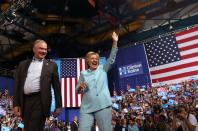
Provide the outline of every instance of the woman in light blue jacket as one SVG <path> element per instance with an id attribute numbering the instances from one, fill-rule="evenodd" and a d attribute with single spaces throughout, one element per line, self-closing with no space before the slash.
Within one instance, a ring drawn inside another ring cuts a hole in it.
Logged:
<path id="1" fill-rule="evenodd" d="M 114 32 L 113 31 L 112 38 L 113 42 L 112 47 L 112 49 L 109 57 L 104 65 L 99 65 L 99 54 L 95 52 L 88 52 L 86 56 L 86 62 L 88 66 L 88 69 L 81 72 L 81 73 L 76 89 L 78 93 L 83 93 L 83 97 L 82 102 L 80 109 L 80 131 L 91 131 L 91 128 L 95 119 L 97 122 L 100 131 L 111 131 L 112 126 L 111 123 L 112 119 L 111 108 L 112 103 L 108 87 L 107 73 L 108 71 L 111 67 L 115 60 L 117 51 L 118 51 L 117 45 L 118 39 L 118 35 Z"/>

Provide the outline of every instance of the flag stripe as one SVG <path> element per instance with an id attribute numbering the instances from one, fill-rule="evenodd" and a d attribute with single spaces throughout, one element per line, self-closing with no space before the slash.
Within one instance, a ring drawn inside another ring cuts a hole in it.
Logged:
<path id="1" fill-rule="evenodd" d="M 82 67 L 81 60 L 79 59 L 77 59 L 77 65 L 80 65 L 78 66 L 77 67 L 77 77 L 79 80 L 80 72 L 82 69 Z"/>
<path id="2" fill-rule="evenodd" d="M 65 83 L 66 87 L 65 85 L 66 97 L 65 95 L 66 99 L 65 97 L 66 100 L 65 107 L 69 107 L 68 106 L 70 102 L 69 100 L 70 98 L 69 99 L 70 95 L 69 97 L 69 92 L 67 87 L 69 86 L 68 83 L 69 85 L 67 78 L 65 79 Z"/>
<path id="3" fill-rule="evenodd" d="M 182 47 L 181 46 L 180 51 L 185 51 L 190 49 L 197 48 L 198 47 L 198 43 L 184 47 Z"/>
<path id="4" fill-rule="evenodd" d="M 79 96 L 76 92 L 76 89 L 74 87 L 75 91 L 76 103 L 75 107 L 78 107 L 79 101 Z M 75 79 L 75 83 L 77 83 L 77 79 Z"/>
<path id="5" fill-rule="evenodd" d="M 61 88 L 62 102 L 62 106 L 65 107 L 65 101 L 64 97 L 66 96 L 64 91 L 65 91 L 64 87 L 65 89 L 64 84 L 64 79 L 61 78 Z"/>
<path id="6" fill-rule="evenodd" d="M 176 79 L 178 78 L 182 78 L 183 77 L 197 75 L 198 73 L 198 71 L 190 71 L 192 72 L 187 72 L 179 74 L 166 77 L 162 77 L 157 79 L 152 79 L 152 82 L 155 83 L 159 82 L 163 82 Z"/>
<path id="7" fill-rule="evenodd" d="M 180 65 L 171 67 L 159 70 L 151 71 L 151 74 L 154 75 L 168 72 L 180 69 L 188 67 L 197 66 L 198 66 L 198 61 L 196 61 L 191 63 L 187 63 Z"/>
<path id="8" fill-rule="evenodd" d="M 69 95 L 68 92 L 68 87 L 67 89 L 68 85 L 67 78 L 65 80 L 65 90 L 66 94 L 65 99 L 66 104 L 65 102 L 65 107 L 68 107 L 69 100 L 68 102 L 69 98 L 68 100 Z"/>
<path id="9" fill-rule="evenodd" d="M 192 45 L 197 45 L 198 41 L 198 40 L 193 40 L 191 41 L 190 41 L 178 44 L 179 49 L 180 48 Z M 177 39 L 177 38 L 176 37 L 176 39 Z"/>
<path id="10" fill-rule="evenodd" d="M 183 69 L 178 69 L 171 71 L 159 74 L 153 75 L 152 76 L 153 79 L 157 79 L 158 78 L 171 76 L 186 72 L 193 71 L 198 71 L 198 66 L 191 66 L 193 67 L 181 68 Z"/>
<path id="11" fill-rule="evenodd" d="M 65 100 L 64 99 L 65 103 L 65 107 L 67 107 L 67 102 L 68 104 L 67 99 L 67 95 L 68 97 L 67 90 L 67 84 L 66 79 L 62 78 L 64 79 L 64 84 L 63 82 L 64 86 L 64 90 L 65 94 L 64 98 Z"/>
<path id="12" fill-rule="evenodd" d="M 198 38 L 198 35 L 196 33 L 192 33 L 191 35 L 192 36 L 184 39 L 181 38 L 183 37 L 177 38 L 177 44 L 186 43 L 184 42 L 194 41 L 195 39 L 195 42 Z M 179 41 L 179 39 L 180 39 L 180 40 Z"/>
<path id="13" fill-rule="evenodd" d="M 181 35 L 179 36 L 179 35 L 177 35 L 177 33 L 175 35 L 176 35 L 177 41 L 179 41 L 179 43 L 182 43 L 182 41 L 186 41 L 189 40 L 190 41 L 194 39 L 188 39 L 191 38 L 191 37 L 194 38 L 194 36 L 197 36 L 198 33 L 198 31 L 192 32 L 188 34 Z M 195 37 L 196 38 L 196 37 Z M 184 43 L 185 43 L 185 42 Z"/>
<path id="14" fill-rule="evenodd" d="M 66 101 L 67 99 L 66 107 L 70 107 L 70 99 L 71 101 L 70 92 L 70 87 L 69 89 L 70 85 L 70 78 L 66 78 L 66 88 L 67 96 L 65 97 L 67 97 Z"/>
<path id="15" fill-rule="evenodd" d="M 72 78 L 72 86 L 71 90 L 72 100 L 72 106 L 70 107 L 76 107 L 76 98 L 75 95 L 76 97 L 75 86 L 76 85 L 75 80 L 77 78 Z"/>
<path id="16" fill-rule="evenodd" d="M 192 28 L 188 30 L 186 30 L 179 32 L 176 33 L 176 37 L 179 39 L 189 38 L 187 37 L 189 37 L 188 34 L 190 34 L 190 36 L 194 36 L 193 33 L 196 35 L 198 32 L 197 33 L 198 29 L 197 27 L 193 27 L 195 28 Z"/>
<path id="17" fill-rule="evenodd" d="M 191 49 L 184 51 L 180 52 L 181 57 L 182 56 L 187 55 L 194 53 L 198 53 L 198 46 L 193 49 Z"/>
<path id="18" fill-rule="evenodd" d="M 64 92 L 63 90 L 64 94 L 64 100 L 61 101 L 64 101 L 64 107 L 66 107 L 67 99 L 66 98 L 67 94 L 66 87 L 66 80 L 63 78 L 62 77 L 63 85 L 60 85 L 64 87 L 63 88 Z"/>
<path id="19" fill-rule="evenodd" d="M 198 52 L 196 52 L 194 53 L 181 56 L 182 59 L 186 59 L 194 57 L 197 57 L 198 56 Z"/>
<path id="20" fill-rule="evenodd" d="M 64 90 L 65 96 L 64 97 L 65 101 L 64 99 L 65 103 L 65 108 L 67 105 L 67 95 L 68 97 L 67 93 L 66 80 L 65 78 L 64 80 Z"/>

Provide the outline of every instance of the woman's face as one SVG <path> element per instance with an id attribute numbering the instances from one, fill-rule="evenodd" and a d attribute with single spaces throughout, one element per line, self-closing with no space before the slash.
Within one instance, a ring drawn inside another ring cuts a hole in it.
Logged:
<path id="1" fill-rule="evenodd" d="M 97 69 L 97 68 L 99 64 L 99 56 L 97 54 L 93 54 L 87 57 L 89 58 L 86 60 L 88 60 L 88 64 L 90 69 L 93 70 Z"/>

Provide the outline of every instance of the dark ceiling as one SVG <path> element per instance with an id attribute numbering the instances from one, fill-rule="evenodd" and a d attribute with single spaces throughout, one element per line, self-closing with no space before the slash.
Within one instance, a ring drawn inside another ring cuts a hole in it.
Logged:
<path id="1" fill-rule="evenodd" d="M 109 49 L 111 45 L 111 35 L 112 31 L 116 31 L 119 35 L 120 39 L 124 39 L 128 34 L 136 34 L 137 32 L 142 30 L 146 22 L 166 13 L 183 9 L 188 6 L 198 3 L 197 0 L 0 0 L 0 68 L 9 70 L 14 69 L 17 64 L 22 60 L 32 57 L 31 44 L 35 39 L 43 39 L 47 41 L 50 47 L 48 58 L 83 57 L 88 50 L 105 51 Z M 160 18 L 157 20 L 165 21 L 169 21 L 173 18 L 169 17 L 169 18 Z M 121 42 L 119 46 L 125 46 Z"/>
<path id="2" fill-rule="evenodd" d="M 88 18 L 95 16 L 97 11 L 96 8 L 91 5 L 88 1 L 89 0 L 58 0 L 60 1 L 54 0 L 33 0 L 31 4 L 32 7 L 38 9 L 38 13 L 39 12 L 43 14 L 56 14 L 60 16 L 67 16 L 79 18 L 79 17 Z"/>

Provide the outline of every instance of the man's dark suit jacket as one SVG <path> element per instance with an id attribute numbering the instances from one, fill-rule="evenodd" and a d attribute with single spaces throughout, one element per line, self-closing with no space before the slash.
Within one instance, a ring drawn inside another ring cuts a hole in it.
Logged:
<path id="1" fill-rule="evenodd" d="M 53 88 L 55 97 L 56 108 L 61 108 L 62 104 L 61 99 L 61 91 L 59 78 L 57 65 L 54 62 L 47 60 L 44 59 L 43 64 L 40 81 L 40 90 L 41 96 L 42 106 L 44 113 L 44 114 L 47 118 L 50 114 L 50 110 L 52 97 L 51 92 L 51 84 Z M 14 94 L 13 107 L 17 106 L 21 107 L 22 111 L 21 114 L 23 118 L 23 110 L 24 92 L 24 86 L 27 75 L 28 69 L 32 60 L 26 60 L 22 62 L 19 65 L 15 75 L 14 90 Z"/>
<path id="2" fill-rule="evenodd" d="M 70 126 L 71 126 L 71 131 L 78 131 L 78 123 L 76 123 L 73 121 Z"/>

